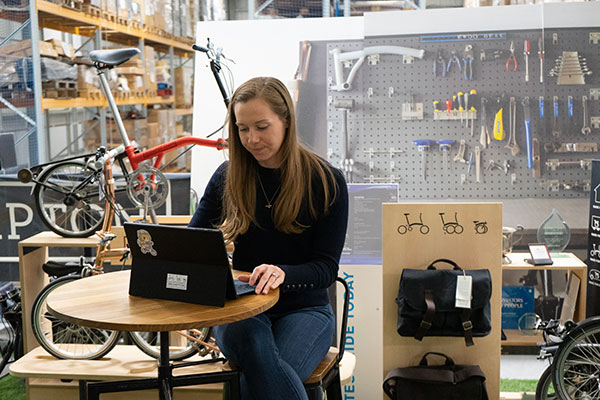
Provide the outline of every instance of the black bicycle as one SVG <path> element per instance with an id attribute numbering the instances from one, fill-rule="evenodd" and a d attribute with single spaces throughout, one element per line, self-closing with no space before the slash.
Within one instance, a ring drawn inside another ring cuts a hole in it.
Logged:
<path id="1" fill-rule="evenodd" d="M 0 296 L 1 325 L 0 329 L 0 372 L 4 371 L 7 364 L 15 361 L 24 355 L 23 345 L 22 322 L 21 294 L 19 288 L 15 288 Z"/>
<path id="2" fill-rule="evenodd" d="M 567 321 L 564 326 L 555 320 L 551 320 L 541 325 L 539 329 L 543 329 L 544 339 L 544 344 L 541 345 L 539 358 L 552 360 L 551 364 L 545 370 L 539 380 L 536 391 L 536 400 L 591 400 L 600 398 L 600 317 L 592 317 L 578 323 Z"/>

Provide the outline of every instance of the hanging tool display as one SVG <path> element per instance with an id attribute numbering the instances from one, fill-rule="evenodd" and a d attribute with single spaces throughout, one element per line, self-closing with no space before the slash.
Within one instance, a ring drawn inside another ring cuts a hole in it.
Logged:
<path id="1" fill-rule="evenodd" d="M 334 103 L 335 108 L 341 111 L 342 115 L 341 122 L 341 132 L 343 144 L 342 147 L 342 157 L 340 162 L 340 166 L 348 182 L 353 182 L 353 169 L 354 161 L 351 155 L 349 147 L 348 117 L 350 110 L 352 110 L 354 106 L 354 99 L 336 99 Z"/>
<path id="2" fill-rule="evenodd" d="M 540 61 L 540 83 L 544 82 L 543 77 L 544 79 L 544 69 L 543 65 L 545 53 L 544 48 L 544 44 L 542 36 L 539 36 L 538 41 L 538 57 Z"/>
<path id="3" fill-rule="evenodd" d="M 591 133 L 591 129 L 589 125 L 589 121 L 588 102 L 588 97 L 584 95 L 582 98 L 583 120 L 583 126 L 581 130 L 582 134 L 587 136 Z"/>
<path id="4" fill-rule="evenodd" d="M 487 100 L 485 97 L 481 97 L 481 105 L 480 109 L 481 115 L 481 127 L 480 142 L 484 148 L 491 142 L 491 140 L 488 129 L 486 117 L 486 108 Z"/>
<path id="5" fill-rule="evenodd" d="M 510 97 L 509 106 L 509 136 L 508 141 L 505 147 L 511 150 L 511 155 L 515 156 L 520 153 L 520 149 L 516 141 L 516 101 L 515 97 Z"/>
<path id="6" fill-rule="evenodd" d="M 558 96 L 553 96 L 553 119 L 552 132 L 552 136 L 557 137 L 559 137 L 561 133 L 559 119 L 559 111 L 558 100 Z"/>
<path id="7" fill-rule="evenodd" d="M 464 50 L 463 55 L 463 61 L 464 65 L 463 69 L 464 73 L 464 79 L 467 80 L 472 80 L 473 78 L 473 71 L 472 66 L 474 58 L 473 55 L 473 49 L 472 45 L 467 45 Z"/>
<path id="8" fill-rule="evenodd" d="M 529 98 L 527 95 L 522 101 L 524 112 L 525 136 L 526 141 L 527 163 L 528 168 L 531 169 L 533 168 L 533 155 L 531 131 L 530 132 L 531 127 L 530 110 Z"/>
<path id="9" fill-rule="evenodd" d="M 525 68 L 525 81 L 529 83 L 529 60 L 530 48 L 530 44 L 529 40 L 525 40 L 524 43 L 524 50 Z"/>
<path id="10" fill-rule="evenodd" d="M 434 77 L 438 77 L 438 70 L 442 77 L 446 77 L 446 63 L 441 49 L 439 49 L 437 53 L 437 55 L 433 63 L 433 73 Z"/>
<path id="11" fill-rule="evenodd" d="M 437 143 L 433 140 L 422 139 L 418 140 L 413 140 L 413 144 L 417 146 L 417 150 L 421 153 L 422 175 L 423 181 L 427 181 L 427 164 L 426 153 L 434 143 Z"/>
<path id="12" fill-rule="evenodd" d="M 480 61 L 495 61 L 502 58 L 503 52 L 504 51 L 499 49 L 495 50 L 489 50 L 481 49 L 480 52 Z"/>
<path id="13" fill-rule="evenodd" d="M 505 132 L 503 126 L 503 111 L 502 96 L 498 96 L 496 101 L 499 108 L 495 115 L 493 127 L 493 135 L 494 139 L 500 141 L 504 140 Z"/>
<path id="14" fill-rule="evenodd" d="M 517 61 L 514 54 L 515 50 L 514 43 L 512 40 L 509 48 L 510 54 L 506 62 L 506 71 L 509 71 L 510 67 L 511 61 L 515 64 L 514 65 L 513 71 L 517 71 Z"/>

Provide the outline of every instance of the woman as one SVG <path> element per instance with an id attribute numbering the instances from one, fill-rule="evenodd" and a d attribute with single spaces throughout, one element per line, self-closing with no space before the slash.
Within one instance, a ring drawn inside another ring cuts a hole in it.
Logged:
<path id="1" fill-rule="evenodd" d="M 326 289 L 334 283 L 347 228 L 348 208 L 347 186 L 341 173 L 300 144 L 297 137 L 292 100 L 286 87 L 276 78 L 254 78 L 241 85 L 233 95 L 229 108 L 229 161 L 222 164 L 212 177 L 189 226 L 198 227 L 220 227 L 227 241 L 235 244 L 232 267 L 252 273 L 238 278 L 256 286 L 256 294 L 265 294 L 280 287 L 280 298 L 277 304 L 265 313 L 246 320 L 215 327 L 215 336 L 220 349 L 231 362 L 239 366 L 242 372 L 241 387 L 243 399 L 307 399 L 302 382 L 307 379 L 328 351 L 332 341 L 335 323 Z"/>

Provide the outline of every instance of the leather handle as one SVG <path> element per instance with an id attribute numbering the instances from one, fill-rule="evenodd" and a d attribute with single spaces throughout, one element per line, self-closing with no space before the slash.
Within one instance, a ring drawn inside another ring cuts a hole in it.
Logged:
<path id="1" fill-rule="evenodd" d="M 443 259 L 438 259 L 433 261 L 427 268 L 427 269 L 431 269 L 435 270 L 436 269 L 434 265 L 435 264 L 439 262 L 443 262 L 452 265 L 454 270 L 461 270 L 462 272 L 462 268 L 457 265 L 454 261 L 447 259 L 445 259 L 441 258 Z"/>
<path id="2" fill-rule="evenodd" d="M 437 355 L 445 358 L 445 364 L 446 366 L 450 366 L 454 365 L 454 363 L 453 359 L 442 353 L 436 352 L 428 352 L 423 355 L 423 356 L 419 364 L 419 366 L 428 366 L 427 357 L 429 355 L 434 354 L 432 355 Z"/>

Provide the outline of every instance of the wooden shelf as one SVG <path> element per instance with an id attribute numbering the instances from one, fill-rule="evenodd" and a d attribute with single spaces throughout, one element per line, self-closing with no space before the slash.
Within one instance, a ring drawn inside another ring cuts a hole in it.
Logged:
<path id="1" fill-rule="evenodd" d="M 179 116 L 192 115 L 193 113 L 193 108 L 177 108 L 176 111 L 176 115 Z"/>
<path id="2" fill-rule="evenodd" d="M 63 7 L 57 4 L 42 0 L 36 0 L 36 7 L 38 11 L 40 23 L 43 27 L 76 34 L 84 36 L 92 36 L 96 29 L 102 29 L 106 40 L 127 45 L 137 46 L 138 40 L 144 39 L 148 45 L 151 45 L 161 52 L 166 52 L 172 47 L 180 57 L 191 57 L 193 51 L 189 43 L 182 42 L 174 38 L 165 37 L 149 32 L 144 28 L 137 28 L 116 23 L 100 17 L 93 16 L 77 11 Z"/>
<path id="3" fill-rule="evenodd" d="M 80 98 L 63 99 L 42 98 L 42 110 L 51 109 L 66 108 L 89 107 L 107 107 L 108 103 L 105 98 L 99 99 Z M 174 100 L 173 95 L 165 98 L 161 97 L 132 97 L 125 99 L 115 99 L 117 105 L 153 104 L 173 104 Z"/>

